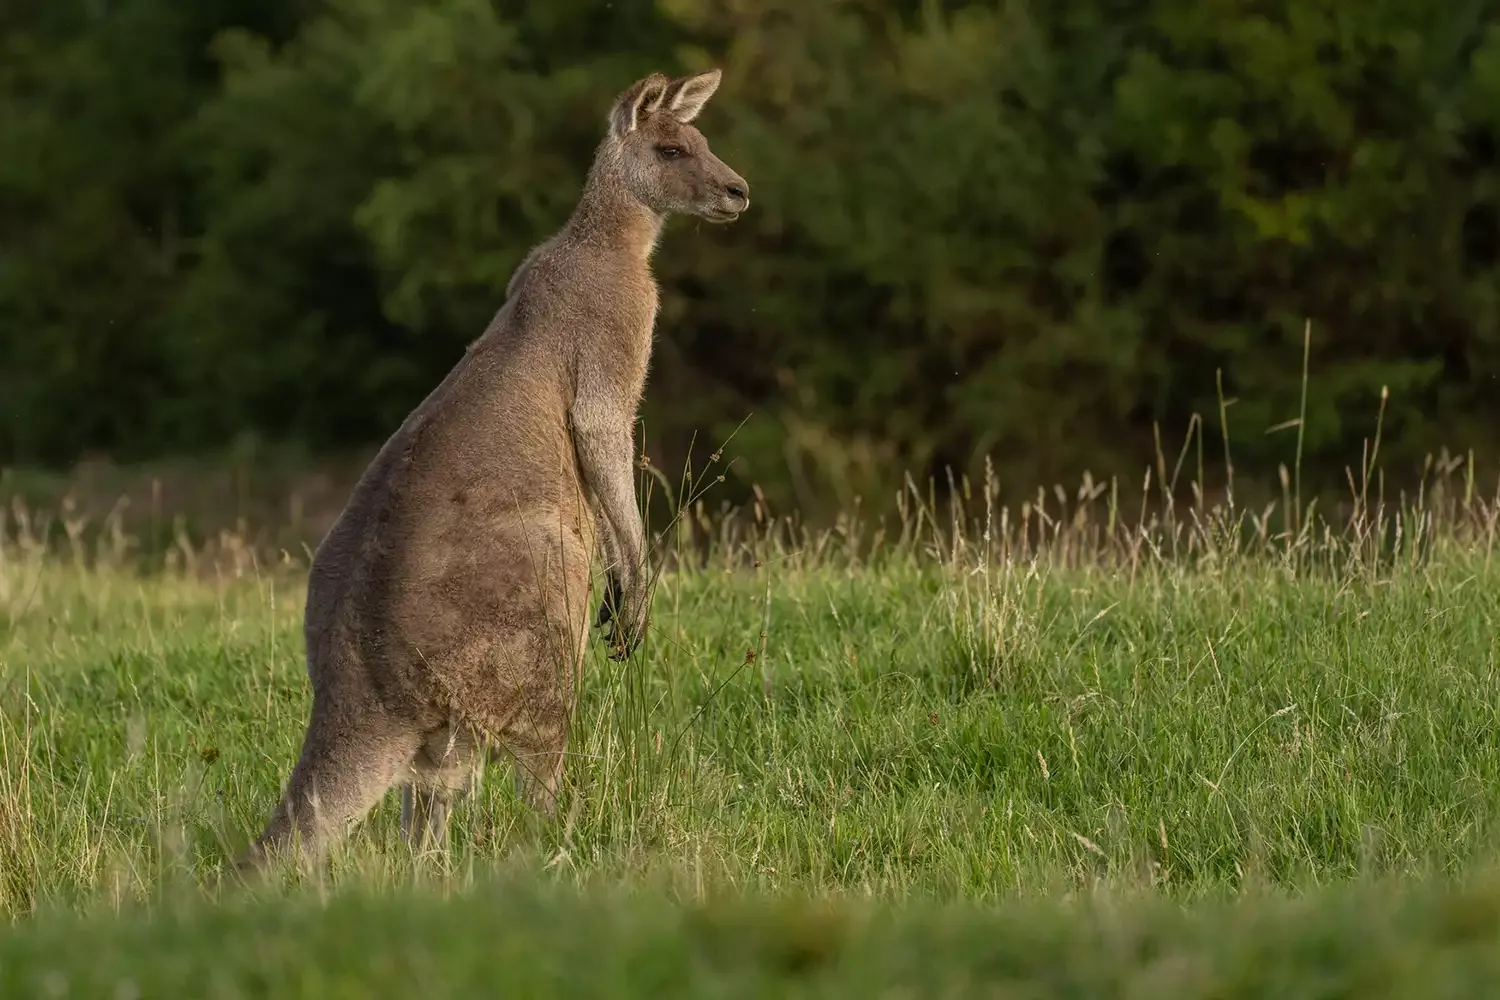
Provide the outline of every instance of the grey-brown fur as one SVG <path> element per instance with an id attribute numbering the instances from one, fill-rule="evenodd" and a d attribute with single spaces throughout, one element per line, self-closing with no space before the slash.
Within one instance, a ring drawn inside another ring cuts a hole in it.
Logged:
<path id="1" fill-rule="evenodd" d="M 653 73 L 618 98 L 578 206 L 566 226 L 522 261 L 494 320 L 440 385 L 412 412 L 366 470 L 343 513 L 316 552 L 309 578 L 304 634 L 314 703 L 301 755 L 266 829 L 236 865 L 243 871 L 261 868 L 274 855 L 314 858 L 397 783 L 403 786 L 402 830 L 413 845 L 442 844 L 450 802 L 470 785 L 483 757 L 501 747 L 517 760 L 517 789 L 538 810 L 553 812 L 583 645 L 587 638 L 591 557 L 598 543 L 608 561 L 607 598 L 597 618 L 616 657 L 630 655 L 646 628 L 650 599 L 644 533 L 634 495 L 634 424 L 647 373 L 659 296 L 649 262 L 666 215 L 684 212 L 727 223 L 748 207 L 747 183 L 713 155 L 691 122 L 719 84 L 719 71 L 675 80 Z"/>

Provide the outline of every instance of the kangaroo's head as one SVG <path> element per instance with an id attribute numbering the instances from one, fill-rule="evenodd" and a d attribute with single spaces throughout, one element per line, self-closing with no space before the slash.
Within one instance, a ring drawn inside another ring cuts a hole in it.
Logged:
<path id="1" fill-rule="evenodd" d="M 691 124 L 720 84 L 721 72 L 717 70 L 673 80 L 657 72 L 637 82 L 620 96 L 611 111 L 609 136 L 605 143 L 616 178 L 633 197 L 662 216 L 671 213 L 693 214 L 713 222 L 731 222 L 749 207 L 748 183 L 712 153 L 702 133 Z"/>

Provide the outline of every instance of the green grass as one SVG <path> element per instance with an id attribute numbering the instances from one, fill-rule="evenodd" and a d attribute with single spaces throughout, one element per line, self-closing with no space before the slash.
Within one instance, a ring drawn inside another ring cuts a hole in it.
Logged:
<path id="1" fill-rule="evenodd" d="M 79 977 L 71 995 L 105 995 L 127 981 L 151 996 L 209 995 L 213 963 L 224 963 L 221 995 L 362 996 L 355 985 L 423 977 L 434 990 L 564 987 L 566 995 L 777 995 L 793 979 L 811 995 L 865 995 L 884 983 L 938 991 L 1012 981 L 1017 996 L 1238 995 L 1300 982 L 1306 996 L 1343 996 L 1336 984 L 1422 982 L 1421 968 L 1453 968 L 1454 983 L 1500 982 L 1494 948 L 1500 896 L 1478 889 L 1452 900 L 1412 884 L 1438 875 L 1460 880 L 1494 860 L 1500 797 L 1496 656 L 1500 625 L 1500 573 L 1480 517 L 1466 531 L 1410 533 L 1392 555 L 1382 531 L 1231 544 L 1222 525 L 1118 532 L 1091 555 L 1059 529 L 1042 555 L 1018 550 L 1014 530 L 988 551 L 949 539 L 941 556 L 907 543 L 871 560 L 775 545 L 662 577 L 650 643 L 630 665 L 590 657 L 560 821 L 543 824 L 517 803 L 503 766 L 457 814 L 447 860 L 414 859 L 400 847 L 392 795 L 317 877 L 262 888 L 258 902 L 211 903 L 197 885 L 260 828 L 299 749 L 308 703 L 300 635 L 302 588 L 296 569 L 249 570 L 218 581 L 76 563 L 33 547 L 8 545 L 0 562 L 0 908 L 20 923 L 0 945 L 0 994 L 34 996 L 47 976 Z M 774 957 L 803 933 L 825 942 L 809 969 Z M 1371 936 L 1401 942 L 1388 966 L 1369 952 Z M 1222 908 L 1249 893 L 1311 899 Z M 1071 909 L 1056 896 L 1120 900 Z M 1281 948 L 1285 965 L 1262 968 L 1264 952 Z"/>
<path id="2" fill-rule="evenodd" d="M 596 888 L 580 893 L 507 880 L 450 898 L 418 893 L 396 900 L 361 891 L 343 893 L 326 904 L 304 896 L 275 905 L 172 908 L 148 920 L 39 920 L 0 940 L 0 994 L 7 997 L 272 998 L 338 1000 L 380 996 L 467 997 L 871 997 L 1166 998 L 1196 1000 L 1243 998 L 1447 998 L 1492 996 L 1500 979 L 1500 894 L 1493 883 L 1465 890 L 1398 892 L 1383 884 L 1326 892 L 1315 903 L 1258 898 L 1231 906 L 1209 905 L 1189 916 L 1155 901 L 1020 902 L 998 910 L 921 901 L 899 908 L 863 901 L 816 902 L 800 898 L 721 899 L 690 904 L 663 895 Z"/>

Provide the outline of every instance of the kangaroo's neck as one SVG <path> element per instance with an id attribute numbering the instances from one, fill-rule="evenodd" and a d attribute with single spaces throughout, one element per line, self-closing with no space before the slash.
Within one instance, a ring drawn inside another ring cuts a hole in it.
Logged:
<path id="1" fill-rule="evenodd" d="M 585 245 L 596 251 L 624 257 L 633 264 L 649 270 L 649 263 L 661 233 L 664 218 L 631 195 L 618 180 L 596 163 L 588 178 L 576 209 L 563 230 L 570 242 Z"/>

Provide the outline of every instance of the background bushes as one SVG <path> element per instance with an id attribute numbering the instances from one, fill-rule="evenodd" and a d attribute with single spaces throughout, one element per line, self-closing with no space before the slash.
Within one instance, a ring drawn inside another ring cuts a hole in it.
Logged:
<path id="1" fill-rule="evenodd" d="M 894 487 L 902 473 L 972 468 L 990 454 L 1009 485 L 1142 472 L 1157 424 L 1176 444 L 1196 412 L 1217 455 L 1220 368 L 1238 465 L 1290 461 L 1291 433 L 1265 433 L 1299 413 L 1304 322 L 1314 322 L 1304 460 L 1311 475 L 1335 484 L 1375 428 L 1382 385 L 1391 389 L 1381 448 L 1389 466 L 1412 468 L 1439 446 L 1494 455 L 1500 410 L 1500 4 L 1475 0 L 1052 0 L 1048 3 L 867 0 L 430 0 L 57 0 L 0 11 L 0 463 L 63 466 L 92 451 L 129 459 L 207 451 L 250 437 L 325 453 L 378 443 L 454 362 L 495 311 L 512 266 L 568 216 L 612 96 L 642 72 L 724 66 L 726 81 L 702 124 L 718 152 L 752 181 L 754 210 L 727 230 L 679 220 L 657 258 L 665 296 L 646 428 L 656 463 L 676 469 L 697 434 L 699 461 L 734 430 L 735 480 L 809 506 Z"/>

